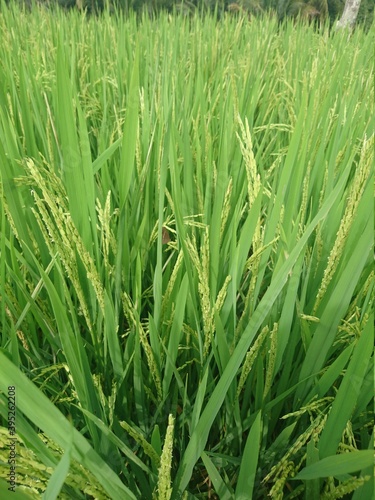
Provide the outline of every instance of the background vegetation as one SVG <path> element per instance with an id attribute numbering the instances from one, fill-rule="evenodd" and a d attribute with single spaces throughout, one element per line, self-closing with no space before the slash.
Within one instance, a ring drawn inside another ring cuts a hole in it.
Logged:
<path id="1" fill-rule="evenodd" d="M 216 498 L 340 498 L 346 494 L 357 500 L 373 496 L 373 185 L 374 133 L 372 42 L 375 30 L 331 33 L 328 24 L 319 27 L 268 16 L 224 15 L 219 23 L 211 16 L 142 16 L 102 13 L 99 17 L 41 7 L 28 11 L 2 6 L 0 14 L 0 171 L 1 175 L 0 236 L 0 410 L 4 424 L 0 436 L 0 496 L 7 494 L 7 387 L 16 386 L 17 416 L 17 491 L 20 497 L 145 499 Z"/>
<path id="2" fill-rule="evenodd" d="M 125 12 L 134 11 L 139 13 L 146 12 L 150 15 L 154 15 L 162 11 L 172 12 L 177 11 L 189 16 L 196 12 L 215 13 L 220 17 L 225 12 L 245 14 L 251 16 L 257 16 L 267 13 L 274 14 L 281 20 L 286 16 L 293 17 L 300 16 L 305 19 L 322 21 L 329 19 L 331 24 L 341 16 L 346 0 L 220 0 L 88 0 L 35 0 L 39 4 L 50 7 L 59 6 L 68 9 L 74 8 L 92 13 L 98 13 L 108 9 L 113 12 L 120 9 Z M 374 18 L 374 0 L 361 0 L 361 4 L 356 23 L 363 25 L 365 29 L 369 28 Z M 5 0 L 9 4 L 16 3 L 27 7 L 31 7 L 33 0 Z"/>

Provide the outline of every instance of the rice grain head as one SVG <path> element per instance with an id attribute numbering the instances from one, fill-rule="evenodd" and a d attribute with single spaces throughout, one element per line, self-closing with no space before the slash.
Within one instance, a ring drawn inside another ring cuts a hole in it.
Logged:
<path id="1" fill-rule="evenodd" d="M 347 205 L 338 230 L 336 235 L 336 239 L 330 253 L 326 267 L 313 309 L 313 315 L 315 315 L 320 303 L 324 296 L 337 268 L 344 251 L 346 241 L 348 237 L 350 229 L 354 221 L 355 217 L 366 183 L 370 176 L 373 162 L 374 134 L 369 140 L 365 139 L 362 146 L 360 158 L 348 199 Z"/>
<path id="2" fill-rule="evenodd" d="M 168 425 L 161 457 L 160 460 L 160 466 L 158 472 L 159 473 L 158 478 L 157 490 L 153 495 L 153 500 L 170 500 L 172 492 L 171 479 L 171 470 L 173 454 L 173 445 L 174 423 L 174 418 L 170 413 L 168 420 Z"/>

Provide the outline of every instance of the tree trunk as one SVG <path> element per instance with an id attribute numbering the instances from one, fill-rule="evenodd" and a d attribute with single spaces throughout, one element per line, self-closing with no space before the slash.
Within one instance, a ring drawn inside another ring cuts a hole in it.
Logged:
<path id="1" fill-rule="evenodd" d="M 337 23 L 336 28 L 338 29 L 347 27 L 352 28 L 354 27 L 358 13 L 361 2 L 361 0 L 346 0 L 344 10 L 340 20 Z"/>

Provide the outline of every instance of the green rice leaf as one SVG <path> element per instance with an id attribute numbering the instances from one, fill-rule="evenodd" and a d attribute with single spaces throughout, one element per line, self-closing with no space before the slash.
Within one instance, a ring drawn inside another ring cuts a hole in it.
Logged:
<path id="1" fill-rule="evenodd" d="M 364 450 L 360 451 L 350 452 L 338 455 L 327 457 L 305 468 L 292 479 L 298 480 L 309 480 L 331 476 L 335 476 L 335 477 L 356 472 L 375 464 L 374 463 L 374 452 L 370 450 Z"/>
<path id="2" fill-rule="evenodd" d="M 63 486 L 70 469 L 71 456 L 73 440 L 73 428 L 71 425 L 70 439 L 61 459 L 50 478 L 46 489 L 43 495 L 43 500 L 55 500 L 58 496 Z"/>
<path id="3" fill-rule="evenodd" d="M 218 470 L 208 455 L 204 451 L 201 455 L 202 460 L 206 468 L 208 474 L 212 482 L 216 492 L 220 499 L 226 500 L 230 500 L 233 496 L 233 492 L 231 490 L 222 478 Z"/>
<path id="4" fill-rule="evenodd" d="M 134 167 L 136 142 L 138 127 L 139 88 L 139 47 L 137 46 L 134 59 L 127 101 L 126 105 L 127 109 L 123 133 L 119 179 L 120 209 L 124 207 L 125 201 L 129 191 L 133 174 Z"/>
<path id="5" fill-rule="evenodd" d="M 192 434 L 178 471 L 172 498 L 178 498 L 186 487 L 189 481 L 194 466 L 207 441 L 210 428 L 224 400 L 226 394 L 246 354 L 251 343 L 277 297 L 281 292 L 287 280 L 289 275 L 308 239 L 318 223 L 326 216 L 343 187 L 345 180 L 344 175 L 329 196 L 318 213 L 310 224 L 297 244 L 291 252 L 289 257 L 280 269 L 279 273 L 274 277 L 271 284 L 254 313 L 238 344 L 223 374 L 219 380 Z"/>
<path id="6" fill-rule="evenodd" d="M 11 495 L 11 498 L 15 500 L 29 500 L 32 498 L 29 494 L 17 487 L 16 487 L 14 491 L 10 492 L 9 489 L 9 483 L 0 478 L 0 493 L 1 497 L 5 499 Z"/>
<path id="7" fill-rule="evenodd" d="M 245 500 L 249 498 L 252 498 L 259 455 L 260 444 L 262 429 L 262 416 L 260 411 L 259 411 L 250 430 L 243 453 L 235 495 L 236 500 Z"/>
<path id="8" fill-rule="evenodd" d="M 5 393 L 9 385 L 15 385 L 17 392 L 18 409 L 23 413 L 51 439 L 65 451 L 69 446 L 69 438 L 71 430 L 71 424 L 40 390 L 19 370 L 12 364 L 4 354 L 0 352 L 0 390 Z M 106 492 L 114 498 L 135 499 L 134 494 L 124 485 L 113 471 L 90 445 L 78 430 L 74 429 L 73 434 L 72 457 L 93 473 Z"/>
<path id="9" fill-rule="evenodd" d="M 331 455 L 336 452 L 342 433 L 356 406 L 366 372 L 374 348 L 373 334 L 374 316 L 372 315 L 369 319 L 354 350 L 353 354 L 335 399 L 333 403 L 332 408 L 318 444 L 320 458 L 324 458 Z"/>

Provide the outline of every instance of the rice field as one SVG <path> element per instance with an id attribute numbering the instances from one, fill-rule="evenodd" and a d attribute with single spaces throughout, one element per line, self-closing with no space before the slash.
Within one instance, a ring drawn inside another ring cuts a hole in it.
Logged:
<path id="1" fill-rule="evenodd" d="M 164 15 L 155 18 L 103 14 L 97 17 L 34 7 L 30 13 L 1 5 L 0 14 L 0 415 L 0 498 L 181 500 L 186 499 L 369 499 L 373 497 L 374 278 L 373 261 L 374 72 L 373 57 L 374 24 L 366 35 L 359 27 L 352 33 L 267 17 L 256 18 Z M 14 473 L 16 496 L 10 497 L 10 473 Z M 10 416 L 9 399 L 15 392 L 14 418 Z M 10 442 L 16 448 L 15 462 L 10 462 Z"/>

